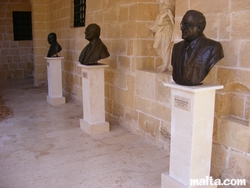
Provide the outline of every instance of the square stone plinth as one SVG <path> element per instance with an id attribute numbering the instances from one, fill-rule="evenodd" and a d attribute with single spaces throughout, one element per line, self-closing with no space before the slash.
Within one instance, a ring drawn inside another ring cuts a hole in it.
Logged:
<path id="1" fill-rule="evenodd" d="M 104 64 L 90 65 L 84 65 L 78 64 L 82 71 L 82 81 L 83 115 L 83 119 L 80 119 L 80 128 L 90 135 L 99 134 L 107 132 L 109 132 L 109 123 L 105 121 L 105 105 L 104 82 L 104 68 L 108 67 L 109 66 Z"/>
<path id="2" fill-rule="evenodd" d="M 65 99 L 62 94 L 62 72 L 61 68 L 62 60 L 65 58 L 63 57 L 45 57 L 45 58 L 47 61 L 47 71 L 48 87 L 48 91 L 47 102 L 52 105 L 66 104 L 65 103 Z"/>
<path id="3" fill-rule="evenodd" d="M 104 133 L 109 132 L 110 128 L 109 123 L 107 122 L 92 124 L 90 124 L 83 119 L 80 119 L 80 128 L 86 132 L 87 134 L 92 135 L 100 134 Z"/>
<path id="4" fill-rule="evenodd" d="M 170 83 L 164 83 L 164 85 L 171 88 L 171 139 L 170 160 L 169 171 L 168 175 L 164 174 L 162 176 L 162 188 L 180 188 L 199 187 L 199 186 L 190 186 L 190 179 L 203 180 L 210 175 L 212 140 L 213 129 L 214 111 L 215 91 L 224 87 L 221 85 L 207 84 L 207 83 L 197 86 L 182 86 L 172 82 Z"/>
<path id="5" fill-rule="evenodd" d="M 57 97 L 53 98 L 47 95 L 47 102 L 51 105 L 56 105 L 65 104 L 65 97 Z"/>

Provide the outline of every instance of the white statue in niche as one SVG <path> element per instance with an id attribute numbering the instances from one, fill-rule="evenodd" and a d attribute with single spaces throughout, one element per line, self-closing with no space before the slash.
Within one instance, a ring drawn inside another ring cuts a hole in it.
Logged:
<path id="1" fill-rule="evenodd" d="M 175 0 L 158 0 L 159 2 L 159 9 L 160 11 L 156 18 L 155 22 L 153 24 L 150 28 L 154 33 L 155 31 L 154 42 L 153 47 L 154 47 L 158 55 L 161 57 L 163 64 L 156 69 L 161 70 L 159 71 L 163 72 L 167 70 L 171 70 L 171 63 L 170 65 L 171 57 L 171 53 L 174 42 L 173 36 L 174 22 L 174 18 Z"/>

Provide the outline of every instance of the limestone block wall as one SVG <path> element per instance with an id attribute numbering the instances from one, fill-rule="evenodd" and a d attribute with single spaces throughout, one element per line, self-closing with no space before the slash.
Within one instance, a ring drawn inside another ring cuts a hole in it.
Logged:
<path id="1" fill-rule="evenodd" d="M 170 136 L 171 124 L 170 126 L 171 118 L 170 93 L 170 88 L 163 86 L 164 83 L 172 81 L 171 74 L 169 73 L 160 73 L 154 70 L 148 70 L 144 69 L 142 70 L 137 70 L 136 73 L 134 109 L 129 111 L 125 110 L 123 119 L 122 124 L 130 128 L 133 132 L 154 144 L 165 149 L 168 152 L 170 148 Z M 134 120 L 130 118 L 134 116 Z"/>
<path id="2" fill-rule="evenodd" d="M 157 55 L 153 47 L 154 33 L 149 29 L 159 11 L 159 0 L 92 0 L 87 2 L 86 26 L 94 22 L 101 26 L 101 38 L 108 48 L 111 55 L 109 58 L 99 61 L 110 65 L 105 71 L 105 89 L 106 121 L 126 127 L 133 132 L 146 140 L 167 150 L 169 149 L 170 131 L 170 92 L 162 83 L 171 80 L 171 72 L 160 73 L 155 70 L 161 64 L 161 60 Z M 249 74 L 250 68 L 248 55 L 250 48 L 249 22 L 250 10 L 250 0 L 175 0 L 175 30 L 174 34 L 175 42 L 181 40 L 179 26 L 183 15 L 189 9 L 197 9 L 204 13 L 207 19 L 207 27 L 204 32 L 206 36 L 222 43 L 224 49 L 225 57 L 212 70 L 205 81 L 224 85 L 224 89 L 216 92 L 216 102 L 214 130 L 214 138 L 211 174 L 216 178 L 246 178 L 249 182 L 250 167 L 250 141 L 249 108 L 250 86 Z M 48 32 L 56 32 L 63 51 L 58 55 L 66 57 L 63 63 L 63 84 L 64 94 L 71 98 L 81 101 L 82 93 L 80 71 L 77 66 L 78 57 L 81 51 L 88 42 L 84 38 L 85 27 L 73 28 L 72 15 L 73 1 L 63 0 L 44 1 L 33 0 L 32 9 L 37 24 L 34 30 L 37 34 L 34 43 L 35 55 L 36 59 L 35 63 L 37 68 L 36 79 L 46 81 L 45 64 L 43 57 L 49 47 L 46 40 Z"/>
<path id="3" fill-rule="evenodd" d="M 5 79 L 9 78 L 9 79 L 29 77 L 32 76 L 32 72 L 34 68 L 33 59 L 33 48 L 32 41 L 14 41 L 12 11 L 31 11 L 31 5 L 29 0 L 14 0 L 10 1 L 9 0 L 5 1 L 0 1 L 0 79 Z"/>

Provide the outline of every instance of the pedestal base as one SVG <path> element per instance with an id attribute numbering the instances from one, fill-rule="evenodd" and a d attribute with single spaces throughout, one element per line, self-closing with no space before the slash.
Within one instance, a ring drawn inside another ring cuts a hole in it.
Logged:
<path id="1" fill-rule="evenodd" d="M 109 123 L 105 121 L 105 104 L 104 81 L 104 68 L 108 67 L 109 66 L 104 64 L 90 65 L 81 65 L 79 62 L 78 65 L 81 69 L 82 73 L 82 86 L 83 92 L 82 90 L 83 108 L 83 119 L 80 119 L 80 128 L 90 135 L 92 135 L 104 133 L 109 132 Z"/>
<path id="2" fill-rule="evenodd" d="M 51 105 L 56 105 L 65 104 L 65 97 L 61 97 L 53 98 L 49 96 L 47 96 L 47 102 Z"/>
<path id="3" fill-rule="evenodd" d="M 166 173 L 162 173 L 161 176 L 161 187 L 164 188 L 186 188 L 184 185 L 174 179 L 170 177 L 168 172 L 164 172 Z"/>
<path id="4" fill-rule="evenodd" d="M 109 132 L 110 129 L 109 124 L 108 122 L 99 123 L 95 124 L 90 124 L 83 119 L 80 119 L 80 128 L 86 132 L 87 134 L 92 135 L 100 134 L 104 133 Z"/>
<path id="5" fill-rule="evenodd" d="M 217 185 L 206 185 L 190 186 L 186 186 L 182 184 L 181 183 L 170 176 L 168 175 L 170 174 L 166 172 L 161 174 L 161 188 L 217 188 Z"/>
<path id="6" fill-rule="evenodd" d="M 66 104 L 65 103 L 65 97 L 63 97 L 62 86 L 62 73 L 61 69 L 62 59 L 63 61 L 64 57 L 45 57 L 45 58 L 47 61 L 47 73 L 48 85 L 48 89 L 47 102 L 52 105 Z"/>
<path id="7" fill-rule="evenodd" d="M 183 86 L 172 82 L 170 83 L 165 83 L 164 85 L 171 88 L 171 139 L 169 173 L 168 175 L 164 174 L 162 176 L 162 188 L 201 188 L 215 187 L 212 178 L 209 178 L 210 172 L 211 160 L 212 142 L 213 128 L 214 112 L 215 90 L 224 88 L 223 86 L 204 83 L 198 86 Z"/>

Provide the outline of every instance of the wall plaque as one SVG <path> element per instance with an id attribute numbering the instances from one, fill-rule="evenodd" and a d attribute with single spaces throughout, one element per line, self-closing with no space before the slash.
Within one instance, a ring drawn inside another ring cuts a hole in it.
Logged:
<path id="1" fill-rule="evenodd" d="M 88 77 L 88 73 L 83 71 L 82 72 L 82 77 L 87 79 Z"/>
<path id="2" fill-rule="evenodd" d="M 174 106 L 178 108 L 180 108 L 184 110 L 190 111 L 190 99 L 188 98 L 183 97 L 179 96 L 174 96 Z"/>

